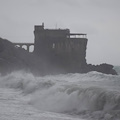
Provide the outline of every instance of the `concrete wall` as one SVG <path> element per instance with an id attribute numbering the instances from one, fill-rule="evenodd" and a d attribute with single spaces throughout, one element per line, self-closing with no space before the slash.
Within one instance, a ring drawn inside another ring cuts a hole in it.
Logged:
<path id="1" fill-rule="evenodd" d="M 69 29 L 48 29 L 40 28 L 34 31 L 35 38 L 34 49 L 34 53 L 41 57 L 42 59 L 46 59 L 47 60 L 52 64 L 53 64 L 58 67 L 64 69 L 69 72 L 78 71 L 78 69 L 83 68 L 86 64 L 86 58 L 85 60 L 86 54 L 87 38 L 70 38 L 69 36 L 70 32 Z"/>

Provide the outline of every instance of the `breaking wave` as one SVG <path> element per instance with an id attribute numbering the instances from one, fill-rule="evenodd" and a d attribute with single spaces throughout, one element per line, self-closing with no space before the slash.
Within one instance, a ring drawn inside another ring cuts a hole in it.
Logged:
<path id="1" fill-rule="evenodd" d="M 28 102 L 28 103 L 41 110 L 46 111 L 62 113 L 65 113 L 75 115 L 80 115 L 84 117 L 95 119 L 114 120 L 120 119 L 120 76 L 107 75 L 100 73 L 96 72 L 92 72 L 85 74 L 78 74 L 80 73 L 70 74 L 50 75 L 42 77 L 36 77 L 30 73 L 25 73 L 24 71 L 20 71 L 18 72 L 14 72 L 5 76 L 0 76 L 0 87 L 7 87 L 16 89 L 21 91 L 24 96 L 30 98 Z"/>

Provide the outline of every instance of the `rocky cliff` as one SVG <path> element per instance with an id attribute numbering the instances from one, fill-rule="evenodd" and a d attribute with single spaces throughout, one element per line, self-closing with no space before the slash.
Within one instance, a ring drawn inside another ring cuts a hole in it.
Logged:
<path id="1" fill-rule="evenodd" d="M 26 50 L 14 47 L 14 45 L 9 41 L 5 39 L 0 38 L 0 72 L 4 74 L 17 70 L 22 70 L 20 69 L 27 71 L 35 72 L 36 71 L 41 71 L 42 73 L 42 64 L 41 66 L 37 64 L 41 61 L 40 60 L 38 61 L 37 57 L 36 57 L 32 54 L 28 53 Z"/>
<path id="2" fill-rule="evenodd" d="M 5 39 L 0 38 L 0 73 L 5 74 L 6 74 L 13 71 L 20 70 L 25 70 L 27 72 L 32 72 L 34 74 L 41 75 L 52 74 L 63 73 L 67 73 L 69 72 L 64 69 L 66 68 L 59 68 L 58 66 L 54 66 L 54 64 L 51 64 L 49 61 L 42 59 L 39 57 L 31 53 L 30 53 L 22 48 L 13 47 L 15 46 L 9 41 Z M 103 64 L 95 66 L 96 65 L 90 65 L 90 64 L 81 68 L 79 67 L 75 68 L 70 72 L 76 73 L 74 72 L 82 73 L 86 73 L 92 71 L 96 71 L 101 72 L 107 74 L 113 74 L 113 75 L 117 74 L 115 70 L 114 70 L 112 65 L 107 64 Z"/>

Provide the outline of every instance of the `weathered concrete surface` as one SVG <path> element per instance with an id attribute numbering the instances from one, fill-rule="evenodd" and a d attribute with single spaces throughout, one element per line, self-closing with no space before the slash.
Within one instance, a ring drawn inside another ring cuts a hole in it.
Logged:
<path id="1" fill-rule="evenodd" d="M 44 29 L 44 28 L 43 24 L 42 26 L 35 26 L 34 34 L 35 36 L 34 49 L 34 53 L 41 58 L 45 60 L 48 60 L 50 63 L 51 64 L 57 68 L 63 69 L 65 71 L 69 73 L 70 72 L 77 72 L 80 68 L 82 72 L 82 68 L 86 66 L 86 51 L 87 41 L 86 34 L 75 34 L 71 34 L 69 29 Z M 78 36 L 79 35 L 79 37 L 75 37 Z"/>

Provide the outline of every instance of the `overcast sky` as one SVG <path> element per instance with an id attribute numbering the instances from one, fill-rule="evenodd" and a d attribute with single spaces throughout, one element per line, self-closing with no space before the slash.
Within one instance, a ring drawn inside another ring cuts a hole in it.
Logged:
<path id="1" fill-rule="evenodd" d="M 105 63 L 109 63 L 115 65 L 120 65 L 120 0 L 0 0 L 0 37 L 5 38 L 13 42 L 34 42 L 34 37 L 33 33 L 34 29 L 34 25 L 41 25 L 43 21 L 45 25 L 45 28 L 58 28 L 69 28 L 72 33 L 78 32 L 76 33 L 87 33 L 88 42 L 87 49 L 87 63 L 98 64 Z"/>

